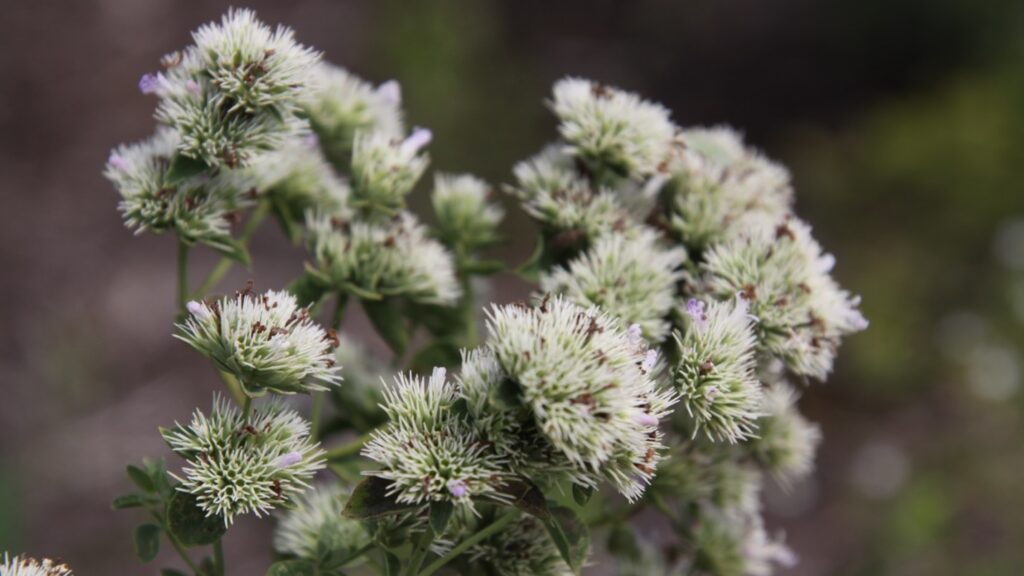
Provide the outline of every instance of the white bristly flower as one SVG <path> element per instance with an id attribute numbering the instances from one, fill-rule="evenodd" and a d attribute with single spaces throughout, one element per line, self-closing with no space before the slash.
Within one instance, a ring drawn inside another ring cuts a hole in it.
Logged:
<path id="1" fill-rule="evenodd" d="M 764 414 L 758 424 L 758 437 L 751 440 L 748 445 L 755 458 L 765 469 L 785 484 L 799 480 L 807 475 L 813 468 L 815 453 L 821 440 L 821 432 L 818 426 L 808 421 L 798 410 L 796 406 L 798 397 L 796 392 L 789 384 L 779 381 L 766 388 L 762 408 Z"/>
<path id="2" fill-rule="evenodd" d="M 437 219 L 438 236 L 447 246 L 468 253 L 497 241 L 497 228 L 504 214 L 500 206 L 488 200 L 492 189 L 487 183 L 480 179 L 468 174 L 460 175 L 436 174 L 431 199 Z"/>
<path id="3" fill-rule="evenodd" d="M 676 285 L 683 276 L 681 269 L 687 253 L 681 248 L 669 248 L 659 245 L 657 233 L 642 227 L 632 234 L 611 233 L 598 239 L 592 247 L 564 267 L 558 267 L 540 276 L 540 288 L 542 292 L 565 294 L 568 299 L 582 306 L 597 306 L 626 325 L 638 324 L 646 338 L 653 343 L 659 343 L 666 337 L 670 329 L 668 317 L 676 301 Z"/>
<path id="4" fill-rule="evenodd" d="M 392 482 L 390 491 L 400 503 L 424 504 L 435 501 L 447 501 L 474 510 L 474 497 L 503 501 L 509 498 L 500 491 L 510 477 L 505 460 L 482 441 L 465 413 L 453 408 L 459 396 L 457 387 L 447 379 L 445 369 L 436 367 L 429 379 L 403 374 L 396 376 L 394 385 L 385 389 L 383 406 L 389 417 L 388 424 L 374 432 L 361 454 L 383 465 L 382 469 L 366 473 Z"/>
<path id="5" fill-rule="evenodd" d="M 414 128 L 413 132 L 402 141 L 385 132 L 369 132 L 356 134 L 352 158 L 351 173 L 353 196 L 353 206 L 364 211 L 369 215 L 382 214 L 391 217 L 405 206 L 405 197 L 410 193 L 429 163 L 428 155 L 419 153 L 432 140 L 431 131 L 421 128 Z"/>
<path id="6" fill-rule="evenodd" d="M 668 157 L 675 128 L 670 119 L 668 110 L 660 105 L 643 100 L 635 94 L 583 79 L 567 78 L 555 83 L 551 107 L 560 120 L 559 132 L 567 144 L 566 150 L 583 161 L 591 171 L 629 178 L 641 178 L 655 172 Z"/>
<path id="7" fill-rule="evenodd" d="M 760 349 L 769 355 L 781 359 L 793 373 L 824 379 L 830 371 L 839 345 L 843 336 L 865 329 L 868 323 L 858 310 L 859 300 L 840 288 L 830 275 L 835 259 L 824 252 L 812 237 L 808 225 L 792 217 L 773 226 L 750 227 L 735 238 L 711 247 L 702 266 L 707 291 L 721 299 L 730 298 L 740 292 L 749 303 L 750 312 L 757 320 L 755 327 Z"/>
<path id="8" fill-rule="evenodd" d="M 248 202 L 243 189 L 244 183 L 233 174 L 225 172 L 213 178 L 196 177 L 172 186 L 165 184 L 168 167 L 180 140 L 176 132 L 164 128 L 148 139 L 138 143 L 119 146 L 111 152 L 104 174 L 112 183 L 121 197 L 118 207 L 128 227 L 139 233 L 146 231 L 161 232 L 172 229 L 183 240 L 189 243 L 198 242 L 225 250 L 230 249 L 229 213 L 244 207 Z"/>
<path id="9" fill-rule="evenodd" d="M 334 165 L 339 167 L 349 165 L 353 144 L 358 133 L 379 133 L 391 139 L 401 138 L 404 131 L 401 107 L 401 89 L 397 82 L 390 81 L 375 87 L 344 69 L 327 63 L 321 63 L 314 68 L 315 82 L 304 107 L 312 128 L 318 136 L 325 153 Z"/>
<path id="10" fill-rule="evenodd" d="M 621 325 L 595 308 L 585 309 L 557 296 L 542 301 L 534 309 L 516 305 L 495 307 L 488 311 L 489 345 L 503 370 L 515 385 L 518 398 L 530 411 L 539 430 L 582 474 L 609 481 L 630 501 L 638 499 L 653 476 L 663 448 L 657 424 L 677 399 L 674 391 L 657 389 L 654 378 L 642 368 L 647 354 L 647 346 L 628 335 Z"/>
<path id="11" fill-rule="evenodd" d="M 31 558 L 15 556 L 11 557 L 5 551 L 0 566 L 0 576 L 72 576 L 72 570 L 65 564 L 46 559 L 39 561 Z"/>
<path id="12" fill-rule="evenodd" d="M 704 515 L 698 524 L 694 536 L 694 545 L 696 549 L 695 566 L 699 572 L 725 576 L 772 576 L 777 565 L 789 569 L 796 564 L 797 559 L 781 538 L 773 538 L 767 534 L 759 511 L 750 512 L 737 510 L 727 510 Z"/>
<path id="13" fill-rule="evenodd" d="M 701 129 L 685 129 L 678 138 L 685 146 L 674 156 L 670 166 L 671 176 L 664 194 L 669 198 L 670 226 L 684 244 L 699 250 L 717 241 L 728 238 L 750 225 L 752 219 L 764 218 L 776 220 L 789 213 L 794 198 L 788 171 L 783 167 L 769 160 L 753 149 L 745 147 L 740 136 L 729 128 Z"/>
<path id="14" fill-rule="evenodd" d="M 162 98 L 157 110 L 157 119 L 180 131 L 182 138 L 178 148 L 185 156 L 199 160 L 211 167 L 245 165 L 254 153 L 275 148 L 287 139 L 308 129 L 308 124 L 297 116 L 300 103 L 310 89 L 311 69 L 319 60 L 320 54 L 295 43 L 291 29 L 280 27 L 273 31 L 258 20 L 250 9 L 232 9 L 217 23 L 205 24 L 193 34 L 194 45 L 165 58 L 168 73 L 147 84 Z"/>
<path id="15" fill-rule="evenodd" d="M 682 398 L 682 402 L 695 423 L 694 434 L 702 429 L 710 438 L 735 442 L 751 437 L 755 434 L 762 401 L 762 388 L 754 373 L 756 341 L 745 303 L 737 298 L 735 302 L 704 302 L 691 299 L 687 304 L 688 327 L 684 333 L 675 335 L 681 358 L 674 371 L 674 380 Z"/>
<path id="16" fill-rule="evenodd" d="M 275 203 L 286 207 L 295 218 L 301 219 L 307 210 L 317 210 L 335 217 L 347 218 L 351 215 L 348 206 L 350 191 L 347 184 L 324 158 L 313 138 L 293 138 L 277 149 L 255 157 L 247 170 L 254 181 L 254 186 L 261 192 L 271 197 Z"/>
<path id="17" fill-rule="evenodd" d="M 491 574 L 498 576 L 567 576 L 574 574 L 561 556 L 541 522 L 529 515 L 523 515 L 511 525 L 479 543 L 472 546 L 466 553 L 472 566 L 470 573 Z"/>
<path id="18" fill-rule="evenodd" d="M 308 248 L 313 258 L 314 273 L 337 290 L 347 291 L 351 285 L 359 290 L 372 292 L 387 296 L 402 296 L 419 303 L 430 304 L 453 305 L 462 294 L 456 276 L 454 257 L 438 242 L 428 237 L 426 228 L 409 212 L 401 212 L 394 218 L 381 224 L 372 224 L 361 221 L 349 223 L 321 214 L 307 213 Z"/>
<path id="19" fill-rule="evenodd" d="M 369 543 L 371 538 L 364 525 L 359 521 L 343 516 L 342 512 L 350 494 L 338 484 L 318 485 L 294 500 L 294 508 L 281 512 L 274 533 L 273 544 L 276 552 L 302 559 L 316 561 L 327 554 L 340 558 L 347 557 Z"/>
<path id="20" fill-rule="evenodd" d="M 632 225 L 631 214 L 619 200 L 615 192 L 607 189 L 594 189 L 590 183 L 577 174 L 573 165 L 573 159 L 556 146 L 550 146 L 535 157 L 517 164 L 514 169 L 516 184 L 508 189 L 520 202 L 523 209 L 550 231 L 581 235 L 585 238 L 594 238 L 613 230 L 623 230 Z"/>
<path id="21" fill-rule="evenodd" d="M 192 494 L 208 516 L 221 516 L 229 527 L 236 515 L 251 513 L 262 516 L 272 509 L 285 504 L 309 487 L 309 483 L 316 471 L 324 467 L 324 451 L 309 439 L 309 423 L 277 400 L 254 407 L 248 418 L 225 398 L 216 395 L 212 411 L 208 417 L 197 409 L 189 426 L 176 425 L 170 429 L 161 429 L 161 433 L 172 450 L 187 461 L 180 477 L 173 475 L 180 483 L 178 490 Z"/>
<path id="22" fill-rule="evenodd" d="M 188 307 L 189 314 L 175 336 L 184 341 L 215 363 L 219 369 L 235 376 L 247 395 L 254 397 L 271 392 L 282 394 L 305 393 L 325 390 L 341 381 L 333 352 L 337 342 L 336 337 L 311 320 L 307 309 L 299 307 L 294 296 L 284 291 L 271 291 L 258 295 L 247 289 L 234 296 L 225 297 L 215 302 L 189 302 Z"/>

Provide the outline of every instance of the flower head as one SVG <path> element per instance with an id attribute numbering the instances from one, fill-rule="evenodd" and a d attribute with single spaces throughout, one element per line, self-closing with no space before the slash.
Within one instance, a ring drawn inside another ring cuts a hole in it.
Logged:
<path id="1" fill-rule="evenodd" d="M 232 297 L 225 297 L 213 303 L 199 302 L 189 304 L 190 314 L 183 324 L 178 325 L 180 333 L 175 336 L 184 341 L 215 363 L 219 369 L 234 375 L 248 396 L 258 396 L 270 391 L 281 394 L 305 393 L 324 390 L 340 381 L 333 354 L 336 338 L 311 320 L 307 310 L 298 306 L 295 297 L 288 293 L 271 291 L 258 296 L 247 289 Z"/>
<path id="2" fill-rule="evenodd" d="M 661 438 L 656 426 L 646 425 L 644 414 L 660 420 L 677 398 L 672 391 L 658 390 L 652 377 L 642 367 L 648 349 L 630 338 L 620 324 L 595 308 L 582 308 L 559 296 L 543 300 L 537 307 L 527 308 L 516 305 L 496 307 L 488 311 L 490 336 L 488 342 L 502 368 L 514 385 L 519 401 L 529 409 L 540 432 L 579 471 L 610 482 L 630 500 L 638 499 L 653 476 L 659 457 Z"/>
<path id="3" fill-rule="evenodd" d="M 40 561 L 26 557 L 12 556 L 5 552 L 0 565 L 0 575 L 5 576 L 72 576 L 72 571 L 66 564 L 60 563 L 47 559 Z"/>
<path id="4" fill-rule="evenodd" d="M 682 248 L 669 248 L 661 246 L 654 231 L 641 229 L 633 234 L 612 233 L 598 239 L 592 247 L 564 267 L 558 267 L 540 276 L 540 289 L 545 292 L 565 294 L 566 298 L 582 306 L 596 306 L 626 324 L 637 324 L 651 342 L 658 343 L 666 337 L 670 328 L 668 318 L 675 304 L 676 286 L 683 275 L 680 269 L 687 256 Z"/>
<path id="5" fill-rule="evenodd" d="M 309 424 L 295 412 L 276 400 L 254 408 L 248 417 L 223 397 L 217 396 L 209 417 L 197 410 L 190 424 L 160 431 L 173 451 L 188 462 L 182 470 L 183 477 L 174 476 L 181 483 L 178 489 L 195 496 L 199 505 L 208 515 L 223 517 L 226 525 L 230 525 L 236 515 L 251 513 L 261 516 L 270 510 L 287 502 L 307 488 L 315 472 L 324 467 L 324 454 L 320 447 L 309 440 Z"/>
<path id="6" fill-rule="evenodd" d="M 811 236 L 809 227 L 797 219 L 787 219 L 774 226 L 750 227 L 736 237 L 709 249 L 702 265 L 707 291 L 719 298 L 729 298 L 740 292 L 749 304 L 749 311 L 757 320 L 755 327 L 759 349 L 769 355 L 781 359 L 789 369 L 798 374 L 823 379 L 831 369 L 842 336 L 866 329 L 867 322 L 858 310 L 859 300 L 840 288 L 829 274 L 835 260 L 825 253 Z"/>
<path id="7" fill-rule="evenodd" d="M 464 412 L 455 408 L 459 390 L 447 377 L 444 368 L 436 368 L 429 379 L 401 374 L 395 378 L 395 384 L 384 391 L 384 409 L 390 418 L 388 424 L 374 432 L 363 450 L 363 455 L 381 464 L 382 469 L 367 473 L 392 482 L 391 491 L 399 502 L 418 504 L 446 500 L 473 510 L 473 498 L 487 498 L 498 501 L 508 499 L 500 490 L 509 478 L 505 460 L 482 441 Z"/>
<path id="8" fill-rule="evenodd" d="M 308 247 L 313 257 L 314 273 L 338 290 L 347 290 L 349 286 L 387 296 L 402 296 L 419 303 L 446 305 L 455 304 L 461 293 L 455 273 L 455 263 L 452 254 L 438 242 L 428 237 L 426 229 L 411 213 L 403 212 L 385 223 L 375 224 L 359 221 L 350 224 L 324 214 L 307 213 Z"/>
<path id="9" fill-rule="evenodd" d="M 289 213 L 299 216 L 310 210 L 320 211 L 333 217 L 348 218 L 351 214 L 349 207 L 350 191 L 347 184 L 323 157 L 318 146 L 304 138 L 292 138 L 275 150 L 256 156 L 246 170 L 252 177 L 255 188 L 275 200 L 275 204 L 287 206 Z"/>
<path id="10" fill-rule="evenodd" d="M 790 385 L 780 381 L 766 388 L 762 408 L 764 415 L 758 423 L 758 437 L 751 440 L 748 445 L 758 462 L 767 470 L 786 483 L 800 479 L 808 474 L 813 467 L 815 453 L 821 440 L 821 432 L 818 426 L 808 421 L 796 408 L 797 393 Z"/>
<path id="11" fill-rule="evenodd" d="M 559 132 L 567 144 L 566 151 L 580 159 L 592 170 L 629 178 L 638 178 L 652 174 L 668 156 L 675 128 L 670 120 L 668 111 L 660 105 L 643 100 L 637 95 L 591 81 L 575 78 L 566 78 L 556 83 L 553 90 L 554 95 L 551 106 L 560 121 Z"/>
<path id="12" fill-rule="evenodd" d="M 400 138 L 404 132 L 401 107 L 401 89 L 396 81 L 388 81 L 376 87 L 341 68 L 327 63 L 321 63 L 314 67 L 314 79 L 313 88 L 303 106 L 329 160 L 337 167 L 349 166 L 351 159 L 351 154 L 356 135 L 360 133 L 379 133 L 390 139 Z"/>
<path id="13" fill-rule="evenodd" d="M 692 301 L 687 305 L 693 318 L 684 334 L 675 336 L 681 357 L 674 371 L 674 379 L 682 398 L 682 402 L 695 423 L 694 434 L 702 428 L 708 436 L 733 442 L 753 436 L 761 407 L 762 389 L 754 374 L 756 342 L 749 318 L 741 302 L 712 302 L 702 305 Z"/>
<path id="14" fill-rule="evenodd" d="M 316 486 L 293 500 L 294 507 L 279 514 L 273 541 L 275 551 L 301 559 L 317 561 L 324 553 L 345 557 L 355 552 L 370 542 L 371 537 L 362 523 L 341 515 L 350 494 L 338 484 Z"/>
<path id="15" fill-rule="evenodd" d="M 694 536 L 694 545 L 696 549 L 695 564 L 699 570 L 724 576 L 772 576 L 775 566 L 792 567 L 796 562 L 796 557 L 781 538 L 773 538 L 767 534 L 759 511 L 749 512 L 735 510 L 715 511 L 704 514 Z"/>
<path id="16" fill-rule="evenodd" d="M 470 548 L 466 554 L 471 565 L 477 568 L 470 573 L 484 573 L 499 576 L 568 576 L 573 573 L 556 548 L 543 525 L 532 516 L 523 515 L 511 525 Z"/>
<path id="17" fill-rule="evenodd" d="M 470 252 L 493 243 L 497 240 L 497 228 L 503 217 L 503 212 L 500 206 L 488 201 L 491 189 L 486 182 L 470 175 L 458 175 L 436 174 L 431 200 L 437 217 L 438 237 L 448 246 L 466 252 Z"/>
<path id="18" fill-rule="evenodd" d="M 394 215 L 405 206 L 405 196 L 410 193 L 428 165 L 428 157 L 420 152 L 431 140 L 430 131 L 417 128 L 403 141 L 383 132 L 358 133 L 355 138 L 351 169 L 354 205 L 368 215 Z"/>

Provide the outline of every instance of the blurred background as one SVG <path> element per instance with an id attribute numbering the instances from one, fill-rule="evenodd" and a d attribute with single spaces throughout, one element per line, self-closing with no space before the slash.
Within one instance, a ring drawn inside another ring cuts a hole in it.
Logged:
<path id="1" fill-rule="evenodd" d="M 871 329 L 846 341 L 833 379 L 805 390 L 803 409 L 824 428 L 825 438 L 815 479 L 784 493 L 768 493 L 769 519 L 803 558 L 793 575 L 1010 575 L 1024 572 L 1024 183 L 1024 5 L 1018 0 L 659 0 L 566 2 L 457 0 L 411 1 L 249 1 L 263 20 L 295 27 L 299 40 L 323 50 L 327 59 L 375 82 L 397 77 L 402 83 L 409 123 L 434 129 L 433 167 L 448 171 L 472 171 L 498 184 L 510 180 L 510 168 L 554 136 L 555 123 L 542 104 L 553 80 L 572 73 L 628 88 L 667 105 L 682 125 L 728 123 L 745 132 L 749 141 L 793 169 L 799 210 L 839 262 L 836 273 L 843 286 L 862 295 Z M 129 538 L 138 514 L 110 510 L 110 499 L 129 488 L 122 466 L 145 455 L 166 455 L 155 426 L 186 419 L 194 406 L 206 406 L 219 380 L 204 362 L 170 336 L 174 310 L 174 238 L 130 235 L 116 211 L 115 192 L 99 174 L 112 146 L 150 134 L 154 100 L 139 94 L 135 84 L 164 54 L 187 44 L 189 31 L 223 13 L 230 3 L 162 0 L 5 0 L 0 6 L 0 475 L 0 549 L 65 558 L 79 574 L 156 574 L 155 564 L 139 566 Z M 302 256 L 270 225 L 254 239 L 255 268 L 236 272 L 224 286 L 237 287 L 250 277 L 262 288 L 279 287 L 301 270 Z M 270 523 L 246 519 L 225 541 L 233 574 L 263 574 Z M 498 255 L 515 263 L 531 250 L 532 225 L 513 210 Z M 527 287 L 507 276 L 498 277 L 494 300 L 521 298 Z M 369 331 L 358 315 L 345 325 L 358 338 Z M 194 262 L 197 272 L 216 261 L 207 253 Z M 413 203 L 425 209 L 422 190 Z"/>

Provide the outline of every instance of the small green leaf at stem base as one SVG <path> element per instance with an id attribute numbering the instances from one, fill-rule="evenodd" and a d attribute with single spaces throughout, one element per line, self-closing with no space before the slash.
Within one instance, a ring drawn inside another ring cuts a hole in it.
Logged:
<path id="1" fill-rule="evenodd" d="M 119 496 L 114 499 L 111 507 L 116 510 L 141 507 L 145 505 L 145 499 L 142 495 L 136 494 L 128 494 Z"/>
<path id="2" fill-rule="evenodd" d="M 136 554 L 140 561 L 144 563 L 148 563 L 154 559 L 159 551 L 161 528 L 153 524 L 143 524 L 136 528 L 134 536 L 134 545 Z"/>
<path id="3" fill-rule="evenodd" d="M 129 477 L 133 482 L 139 488 L 144 492 L 148 494 L 154 493 L 156 491 L 156 487 L 152 479 L 149 474 L 140 468 L 133 465 L 128 465 L 126 469 Z"/>

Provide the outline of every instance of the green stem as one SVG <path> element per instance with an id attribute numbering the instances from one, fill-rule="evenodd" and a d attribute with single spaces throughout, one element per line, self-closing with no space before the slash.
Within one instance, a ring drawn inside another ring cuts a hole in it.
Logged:
<path id="1" fill-rule="evenodd" d="M 234 375 L 223 371 L 218 371 L 227 388 L 232 397 L 238 405 L 242 406 L 248 397 L 245 393 L 237 379 Z"/>
<path id="2" fill-rule="evenodd" d="M 515 519 L 518 515 L 518 510 L 512 510 L 494 521 L 490 524 L 464 540 L 447 553 L 430 564 L 419 573 L 419 576 L 429 576 L 456 558 L 472 546 L 476 544 L 501 530 Z"/>
<path id="3" fill-rule="evenodd" d="M 234 263 L 234 259 L 227 257 L 222 257 L 204 280 L 198 289 L 192 294 L 193 298 L 200 298 L 206 295 L 223 277 L 231 268 Z M 262 200 L 258 205 L 250 217 L 238 239 L 244 247 L 258 228 L 262 221 L 268 213 L 270 206 L 268 201 Z"/>
<path id="4" fill-rule="evenodd" d="M 243 416 L 245 421 L 249 421 L 248 420 L 251 414 L 252 406 L 252 398 L 245 394 L 242 406 L 243 410 Z"/>
<path id="5" fill-rule="evenodd" d="M 225 576 L 225 566 L 222 542 L 222 538 L 218 538 L 213 544 L 215 572 L 220 576 Z"/>
<path id="6" fill-rule="evenodd" d="M 188 284 L 188 259 L 190 246 L 182 239 L 178 238 L 177 263 L 177 291 L 179 312 L 184 315 L 186 311 L 186 305 L 189 297 Z"/>
<path id="7" fill-rule="evenodd" d="M 346 444 L 331 449 L 326 452 L 326 457 L 328 461 L 342 460 L 359 453 L 365 443 L 370 439 L 372 432 L 369 432 Z"/>
<path id="8" fill-rule="evenodd" d="M 406 576 L 414 576 L 418 573 L 426 555 L 429 551 L 429 547 L 434 538 L 434 533 L 429 523 L 425 529 L 418 537 L 414 545 L 412 555 L 410 558 L 409 563 L 405 572 Z"/>
<path id="9" fill-rule="evenodd" d="M 172 546 L 195 574 L 200 574 L 200 569 L 191 559 L 187 554 L 183 546 L 173 534 L 165 528 L 165 533 L 167 534 Z"/>

